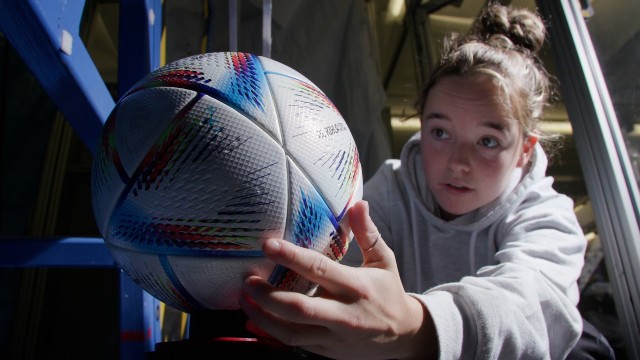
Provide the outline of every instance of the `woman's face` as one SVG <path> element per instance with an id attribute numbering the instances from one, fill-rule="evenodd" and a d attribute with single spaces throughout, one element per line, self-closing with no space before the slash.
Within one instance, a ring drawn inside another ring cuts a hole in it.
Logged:
<path id="1" fill-rule="evenodd" d="M 510 114 L 500 101 L 499 94 L 499 87 L 487 78 L 472 79 L 456 76 L 448 76 L 439 80 L 431 89 L 425 102 L 422 115 L 421 134 L 422 162 L 428 185 L 440 207 L 443 219 L 450 220 L 488 204 L 499 196 L 508 187 L 514 168 L 525 166 L 530 157 L 537 139 L 533 135 L 524 140 L 519 123 L 511 118 Z"/>

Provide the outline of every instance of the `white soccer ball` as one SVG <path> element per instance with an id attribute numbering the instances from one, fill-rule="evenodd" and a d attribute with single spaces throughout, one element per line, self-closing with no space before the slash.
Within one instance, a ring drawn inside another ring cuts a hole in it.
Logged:
<path id="1" fill-rule="evenodd" d="M 119 100 L 104 126 L 92 169 L 92 201 L 97 225 L 118 265 L 147 292 L 169 305 L 186 312 L 203 309 L 222 310 L 238 309 L 239 290 L 244 277 L 250 270 L 262 274 L 276 287 L 307 293 L 315 286 L 292 271 L 266 260 L 261 251 L 261 239 L 268 237 L 284 238 L 301 247 L 314 249 L 337 261 L 345 254 L 351 237 L 343 232 L 340 225 L 349 207 L 362 197 L 362 174 L 357 148 L 345 121 L 331 101 L 313 83 L 296 71 L 271 59 L 244 53 L 200 54 L 173 62 L 151 73 L 140 81 Z"/>

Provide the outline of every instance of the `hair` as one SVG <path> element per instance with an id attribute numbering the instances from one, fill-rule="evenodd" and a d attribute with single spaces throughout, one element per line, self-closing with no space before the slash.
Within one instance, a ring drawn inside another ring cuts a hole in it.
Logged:
<path id="1" fill-rule="evenodd" d="M 485 7 L 474 25 L 466 36 L 454 34 L 445 39 L 443 53 L 440 61 L 423 87 L 417 106 L 418 113 L 422 113 L 424 104 L 431 89 L 441 78 L 448 76 L 463 76 L 473 78 L 490 78 L 501 88 L 501 99 L 515 120 L 519 122 L 525 135 L 536 135 L 539 139 L 548 141 L 552 137 L 542 134 L 538 126 L 551 97 L 552 87 L 552 80 L 537 55 L 544 44 L 546 33 L 545 23 L 535 11 L 505 6 L 492 2 Z"/>

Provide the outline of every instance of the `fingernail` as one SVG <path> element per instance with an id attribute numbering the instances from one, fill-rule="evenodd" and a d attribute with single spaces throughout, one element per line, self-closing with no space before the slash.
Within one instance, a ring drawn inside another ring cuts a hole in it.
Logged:
<path id="1" fill-rule="evenodd" d="M 263 245 L 263 252 L 271 254 L 275 254 L 280 250 L 281 246 L 279 242 L 277 240 L 273 239 L 266 239 Z"/>
<path id="2" fill-rule="evenodd" d="M 363 206 L 366 211 L 367 215 L 369 212 L 369 205 L 368 201 L 364 200 L 363 199 L 363 204 L 364 202 Z"/>

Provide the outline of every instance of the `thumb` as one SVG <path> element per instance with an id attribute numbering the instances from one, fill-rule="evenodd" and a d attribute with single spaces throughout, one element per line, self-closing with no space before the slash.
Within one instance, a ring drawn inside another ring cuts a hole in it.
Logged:
<path id="1" fill-rule="evenodd" d="M 369 204 L 365 201 L 359 201 L 353 205 L 349 211 L 349 220 L 352 232 L 363 254 L 363 266 L 371 265 L 376 262 L 387 260 L 387 252 L 391 251 L 387 246 L 381 236 L 376 226 L 373 222 L 369 215 Z"/>

